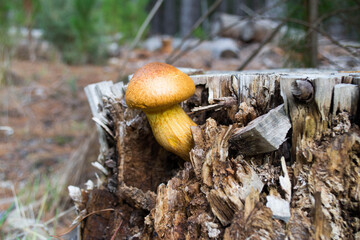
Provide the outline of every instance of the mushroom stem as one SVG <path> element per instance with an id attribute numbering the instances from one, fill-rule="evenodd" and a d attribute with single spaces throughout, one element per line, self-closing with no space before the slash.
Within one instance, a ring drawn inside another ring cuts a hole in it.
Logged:
<path id="1" fill-rule="evenodd" d="M 193 140 L 190 127 L 196 125 L 178 104 L 176 104 L 168 108 L 153 112 L 144 111 L 147 117 L 151 127 L 156 140 L 162 146 L 167 150 L 181 157 L 186 161 L 189 161 L 189 153 L 193 145 Z"/>

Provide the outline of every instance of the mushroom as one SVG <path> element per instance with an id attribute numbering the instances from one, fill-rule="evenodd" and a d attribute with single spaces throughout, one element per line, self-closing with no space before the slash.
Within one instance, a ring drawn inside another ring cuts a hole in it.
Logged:
<path id="1" fill-rule="evenodd" d="M 125 100 L 128 107 L 142 110 L 146 115 L 151 127 L 153 133 L 157 142 L 167 150 L 179 156 L 189 162 L 189 153 L 193 145 L 193 140 L 190 127 L 196 125 L 189 117 L 180 106 L 179 103 L 185 100 L 194 94 L 195 90 L 195 86 L 192 79 L 187 75 L 174 67 L 164 63 L 154 62 L 145 65 L 135 72 L 128 85 L 125 96 Z"/>

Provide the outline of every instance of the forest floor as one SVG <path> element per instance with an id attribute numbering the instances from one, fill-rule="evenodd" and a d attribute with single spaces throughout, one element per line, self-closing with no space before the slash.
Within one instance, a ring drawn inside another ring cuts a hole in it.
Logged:
<path id="1" fill-rule="evenodd" d="M 62 63 L 42 60 L 34 61 L 14 59 L 9 69 L 11 80 L 0 85 L 0 126 L 6 126 L 14 130 L 13 134 L 6 135 L 4 131 L 0 131 L 0 230 L 11 228 L 11 223 L 4 224 L 5 218 L 9 219 L 10 210 L 16 209 L 21 210 L 19 216 L 28 222 L 34 220 L 44 223 L 50 223 L 55 230 L 44 230 L 48 233 L 58 234 L 64 231 L 68 227 L 75 216 L 74 211 L 68 211 L 56 226 L 53 216 L 61 216 L 61 212 L 73 207 L 68 200 L 66 186 L 59 186 L 63 179 L 73 177 L 75 170 L 68 167 L 77 158 L 73 155 L 95 130 L 95 124 L 91 119 L 90 109 L 83 88 L 89 84 L 101 81 L 118 80 L 122 64 L 122 58 L 111 58 L 105 66 L 94 66 L 90 65 L 76 66 L 69 66 Z M 222 59 L 214 59 L 209 52 L 192 52 L 176 62 L 174 66 L 200 68 L 206 70 L 235 70 L 258 45 L 253 43 L 243 50 L 238 58 Z M 284 66 L 285 52 L 278 47 L 273 46 L 266 48 L 248 65 L 247 69 L 259 69 L 280 68 Z M 164 61 L 166 55 L 159 52 L 151 52 L 144 50 L 136 50 L 131 52 L 127 67 L 121 74 L 125 76 L 133 72 L 147 62 L 156 61 Z M 66 179 L 66 183 L 75 185 L 84 184 L 87 179 L 96 179 L 95 170 L 89 162 L 96 160 L 99 148 L 96 144 L 92 146 L 92 156 L 86 159 L 87 163 L 80 165 L 82 176 L 75 181 Z M 345 53 L 341 50 L 332 46 L 331 51 L 325 49 L 327 53 L 337 51 L 339 56 Z M 326 59 L 322 59 L 322 68 L 331 67 Z M 44 228 L 51 226 L 44 224 Z M 61 208 L 58 207 L 61 202 Z"/>

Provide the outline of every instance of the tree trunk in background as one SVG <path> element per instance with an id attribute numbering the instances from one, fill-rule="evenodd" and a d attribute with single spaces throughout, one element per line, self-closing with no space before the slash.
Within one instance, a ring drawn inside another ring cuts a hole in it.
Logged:
<path id="1" fill-rule="evenodd" d="M 307 41 L 308 51 L 306 51 L 308 54 L 307 58 L 309 65 L 309 67 L 317 67 L 318 63 L 317 64 L 318 45 L 317 32 L 309 27 L 308 30 L 309 35 L 308 33 Z M 309 25 L 310 25 L 314 24 L 317 20 L 318 10 L 318 0 L 306 0 L 307 7 L 308 21 Z"/>
<path id="2" fill-rule="evenodd" d="M 243 16 L 244 14 L 242 10 L 242 7 L 241 7 L 243 3 L 243 1 L 241 0 L 234 0 L 234 11 L 235 15 Z"/>
<path id="3" fill-rule="evenodd" d="M 33 1 L 31 0 L 25 0 L 23 1 L 23 5 L 26 15 L 26 22 L 25 24 L 27 28 L 28 32 L 28 36 L 27 38 L 29 46 L 29 58 L 31 61 L 35 61 L 36 60 L 35 47 L 33 41 L 32 35 L 33 21 Z"/>
<path id="4" fill-rule="evenodd" d="M 208 8 L 208 5 L 207 0 L 201 0 L 200 5 L 201 3 L 201 15 L 204 15 L 206 12 Z M 211 29 L 209 19 L 205 19 L 203 24 L 202 25 L 203 28 L 206 33 L 210 33 Z"/>
<path id="5" fill-rule="evenodd" d="M 164 34 L 172 35 L 176 34 L 177 30 L 177 25 L 176 18 L 177 20 L 176 4 L 175 0 L 166 0 L 164 3 L 164 12 L 163 17 L 164 15 L 164 21 L 162 22 L 163 26 Z"/>
<path id="6" fill-rule="evenodd" d="M 181 1 L 180 18 L 180 32 L 181 36 L 185 36 L 190 30 L 191 28 L 200 16 L 200 1 L 187 0 L 183 0 Z"/>
<path id="7" fill-rule="evenodd" d="M 264 1 L 262 0 L 247 0 L 246 2 L 245 0 L 245 5 L 250 8 L 254 11 L 258 11 L 257 10 L 262 8 L 264 5 Z"/>
<path id="8" fill-rule="evenodd" d="M 193 24 L 200 18 L 202 14 L 201 13 L 201 2 L 198 0 L 196 1 L 192 1 L 191 14 L 192 14 Z M 210 4 L 209 6 L 211 6 Z"/>
<path id="9" fill-rule="evenodd" d="M 192 0 L 183 0 L 181 1 L 180 18 L 180 32 L 181 36 L 185 36 L 191 27 L 193 22 L 192 20 L 191 11 Z"/>
<path id="10" fill-rule="evenodd" d="M 223 0 L 219 6 L 218 9 L 219 12 L 226 13 L 227 11 L 227 7 L 228 3 L 227 5 L 228 1 L 227 0 Z"/>
<path id="11" fill-rule="evenodd" d="M 151 34 L 161 34 L 163 33 L 162 26 L 163 16 L 162 9 L 163 11 L 163 6 L 161 6 L 151 21 L 151 25 L 150 30 Z M 153 6 L 157 2 L 153 0 L 148 6 L 148 11 L 150 11 Z M 165 3 L 167 2 L 166 0 Z"/>

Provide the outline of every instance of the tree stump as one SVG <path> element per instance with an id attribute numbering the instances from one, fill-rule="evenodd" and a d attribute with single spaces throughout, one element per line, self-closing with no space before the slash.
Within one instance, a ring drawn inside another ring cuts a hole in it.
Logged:
<path id="1" fill-rule="evenodd" d="M 126 87 L 123 83 L 102 82 L 86 86 L 86 91 L 100 138 L 101 150 L 96 166 L 105 174 L 98 179 L 98 184 L 88 184 L 88 188 L 71 195 L 81 216 L 97 211 L 82 221 L 80 239 L 152 239 L 357 239 L 360 235 L 360 143 L 359 114 L 359 73 L 322 71 L 313 69 L 230 72 L 204 72 L 187 69 L 196 86 L 195 96 L 182 103 L 182 107 L 198 125 L 191 129 L 195 144 L 190 153 L 190 162 L 186 162 L 159 146 L 153 136 L 145 115 L 140 111 L 127 108 L 124 98 Z"/>

